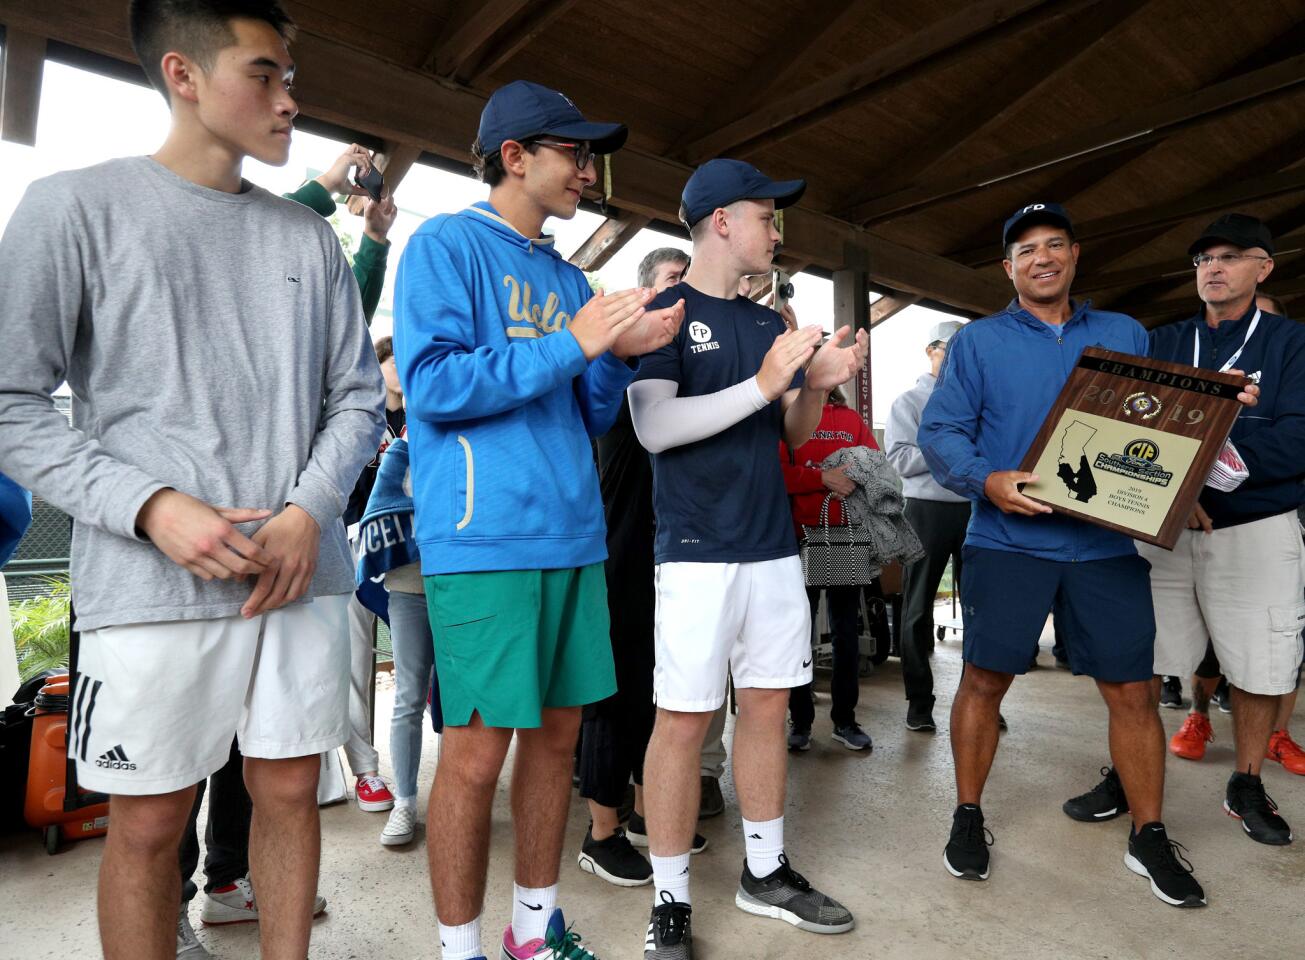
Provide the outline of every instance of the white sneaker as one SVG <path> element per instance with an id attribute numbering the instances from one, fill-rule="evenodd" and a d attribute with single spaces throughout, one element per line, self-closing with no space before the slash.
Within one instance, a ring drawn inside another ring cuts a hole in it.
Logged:
<path id="1" fill-rule="evenodd" d="M 417 817 L 417 812 L 415 807 L 401 805 L 396 804 L 391 811 L 387 822 L 380 837 L 381 844 L 387 846 L 400 846 L 412 842 L 415 836 L 415 829 Z"/>
<path id="2" fill-rule="evenodd" d="M 176 955 L 179 960 L 209 960 L 213 957 L 198 940 L 189 920 L 188 913 L 189 903 L 182 905 L 178 915 L 177 928 L 177 940 Z"/>
<path id="3" fill-rule="evenodd" d="M 255 895 L 248 874 L 225 887 L 217 888 L 206 894 L 201 914 L 201 920 L 206 925 L 219 925 L 258 921 L 259 913 Z M 325 912 L 327 905 L 324 897 L 317 895 L 314 902 L 312 917 L 316 917 Z"/>

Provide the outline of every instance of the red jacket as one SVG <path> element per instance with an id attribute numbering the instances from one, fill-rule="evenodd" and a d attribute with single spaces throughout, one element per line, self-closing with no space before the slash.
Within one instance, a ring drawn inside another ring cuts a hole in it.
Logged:
<path id="1" fill-rule="evenodd" d="M 801 525 L 818 525 L 821 504 L 829 491 L 822 482 L 820 464 L 831 454 L 842 447 L 861 446 L 878 449 L 873 434 L 859 414 L 847 407 L 826 404 L 820 422 L 810 439 L 790 454 L 787 444 L 780 442 L 779 452 L 786 488 L 791 498 L 795 523 L 801 536 Z M 836 498 L 831 501 L 829 519 L 831 526 L 844 524 L 841 502 Z"/>

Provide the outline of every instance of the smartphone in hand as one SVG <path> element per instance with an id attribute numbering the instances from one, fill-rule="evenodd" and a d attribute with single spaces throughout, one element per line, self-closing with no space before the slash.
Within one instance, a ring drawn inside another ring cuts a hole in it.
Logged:
<path id="1" fill-rule="evenodd" d="M 384 185 L 383 177 L 380 171 L 373 164 L 365 175 L 359 175 L 355 167 L 354 181 L 356 185 L 364 189 L 369 197 L 373 200 L 379 202 L 382 196 Z"/>

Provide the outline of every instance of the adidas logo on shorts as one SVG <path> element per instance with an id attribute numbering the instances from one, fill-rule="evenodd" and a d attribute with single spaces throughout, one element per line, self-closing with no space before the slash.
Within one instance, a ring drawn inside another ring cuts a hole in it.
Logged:
<path id="1" fill-rule="evenodd" d="M 128 760 L 121 743 L 99 757 L 95 762 L 96 767 L 118 770 L 133 771 L 137 769 L 137 765 Z"/>

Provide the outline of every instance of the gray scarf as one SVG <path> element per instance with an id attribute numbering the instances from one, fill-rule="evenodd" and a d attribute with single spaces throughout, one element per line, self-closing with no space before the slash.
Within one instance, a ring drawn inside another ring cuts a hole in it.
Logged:
<path id="1" fill-rule="evenodd" d="M 897 560 L 904 564 L 923 558 L 925 551 L 917 535 L 905 518 L 900 478 L 882 451 L 861 446 L 839 448 L 820 465 L 823 470 L 845 467 L 845 474 L 858 485 L 844 501 L 845 517 L 864 528 L 871 540 L 871 562 L 883 565 Z"/>

